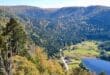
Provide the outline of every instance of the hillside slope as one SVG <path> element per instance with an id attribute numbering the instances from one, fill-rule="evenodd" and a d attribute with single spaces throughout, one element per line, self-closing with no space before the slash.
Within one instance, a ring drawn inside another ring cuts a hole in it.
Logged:
<path id="1" fill-rule="evenodd" d="M 110 25 L 110 7 L 100 6 L 81 7 L 68 7 L 57 9 L 44 9 L 36 7 L 28 6 L 11 6 L 5 7 L 7 6 L 1 6 L 0 9 L 1 15 L 0 13 L 1 18 L 5 16 L 6 17 L 10 17 L 15 16 L 19 18 L 26 26 L 26 29 L 28 33 L 29 31 L 29 35 L 34 41 L 37 45 L 45 47 L 47 51 L 48 54 L 49 52 L 49 55 L 54 55 L 54 53 L 58 52 L 60 48 L 64 47 L 66 45 L 74 44 L 78 42 L 80 42 L 86 40 L 110 40 L 110 29 L 109 31 Z"/>

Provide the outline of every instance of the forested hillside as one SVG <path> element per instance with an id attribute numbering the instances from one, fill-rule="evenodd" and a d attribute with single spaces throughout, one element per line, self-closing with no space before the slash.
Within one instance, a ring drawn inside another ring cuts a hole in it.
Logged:
<path id="1" fill-rule="evenodd" d="M 62 67 L 58 62 L 57 60 L 53 59 L 49 59 L 47 55 L 44 51 L 44 49 L 36 45 L 34 45 L 34 44 L 29 37 L 28 37 L 24 27 L 23 26 L 19 21 L 18 19 L 10 18 L 12 19 L 7 19 L 7 22 L 6 20 L 5 22 L 6 19 L 2 19 L 0 23 L 0 33 L 1 31 L 0 36 L 0 75 L 64 75 L 64 71 Z"/>
<path id="2" fill-rule="evenodd" d="M 92 75 L 85 66 L 81 63 L 82 57 L 89 57 L 98 58 L 110 61 L 110 41 L 109 43 L 110 37 L 110 29 L 109 31 L 110 25 L 110 7 L 100 6 L 80 7 L 67 7 L 61 8 L 45 9 L 36 7 L 28 6 L 0 6 L 0 75 Z M 67 69 L 66 71 L 65 64 L 66 62 L 69 67 L 68 71 Z"/>
<path id="3" fill-rule="evenodd" d="M 110 30 L 109 31 L 110 25 L 110 20 L 109 22 L 110 16 L 110 7 L 100 6 L 81 7 L 70 7 L 51 9 L 44 9 L 36 7 L 26 6 L 8 6 L 10 7 L 1 6 L 0 9 L 0 14 L 1 18 L 5 15 L 4 17 L 10 17 L 14 16 L 18 17 L 21 21 L 26 27 L 26 31 L 27 29 L 28 34 L 36 44 L 42 47 L 44 47 L 48 54 L 49 55 L 51 56 L 57 54 L 55 53 L 59 52 L 59 49 L 64 47 L 64 46 L 73 44 L 86 40 L 102 40 L 100 41 L 110 40 L 110 34 L 109 36 Z"/>
<path id="4" fill-rule="evenodd" d="M 80 74 L 85 75 L 89 75 L 91 74 L 87 71 L 79 67 L 73 70 L 66 71 L 64 67 L 64 65 L 61 61 L 60 58 L 48 58 L 47 54 L 44 50 L 44 48 L 38 47 L 40 46 L 34 44 L 34 43 L 30 38 L 28 35 L 28 34 L 25 29 L 25 27 L 22 23 L 18 18 L 4 18 L 0 19 L 0 51 L 0 75 L 73 75 Z"/>

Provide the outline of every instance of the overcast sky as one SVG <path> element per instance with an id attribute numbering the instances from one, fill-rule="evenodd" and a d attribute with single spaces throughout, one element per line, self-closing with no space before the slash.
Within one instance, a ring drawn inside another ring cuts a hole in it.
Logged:
<path id="1" fill-rule="evenodd" d="M 62 7 L 75 6 L 86 6 L 97 5 L 110 6 L 110 0 L 0 0 L 0 5 L 9 5 L 7 6 L 12 5 L 26 5 L 35 6 L 43 8 L 58 8 Z"/>

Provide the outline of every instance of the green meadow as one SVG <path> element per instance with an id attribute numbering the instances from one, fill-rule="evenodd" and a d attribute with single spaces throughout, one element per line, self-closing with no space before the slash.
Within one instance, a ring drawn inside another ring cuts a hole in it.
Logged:
<path id="1" fill-rule="evenodd" d="M 86 42 L 78 43 L 78 44 L 66 47 L 66 48 L 63 53 L 64 53 L 64 56 L 69 59 L 69 60 L 68 64 L 70 69 L 79 67 L 80 62 L 81 64 L 81 59 L 87 57 L 98 57 L 100 53 L 98 49 L 98 43 L 95 41 L 84 41 Z"/>

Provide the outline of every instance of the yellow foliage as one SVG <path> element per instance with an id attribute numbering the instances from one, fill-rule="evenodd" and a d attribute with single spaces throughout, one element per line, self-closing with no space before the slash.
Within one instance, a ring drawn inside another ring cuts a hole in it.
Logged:
<path id="1" fill-rule="evenodd" d="M 77 68 L 70 70 L 68 75 L 94 75 L 96 74 L 92 74 L 88 71 L 80 68 Z"/>
<path id="2" fill-rule="evenodd" d="M 39 71 L 36 69 L 36 65 L 32 63 L 32 62 L 27 60 L 27 58 L 16 55 L 17 56 L 13 56 L 12 58 L 13 64 L 12 71 L 13 75 L 39 75 Z"/>
<path id="3" fill-rule="evenodd" d="M 35 55 L 32 55 L 35 57 L 33 58 L 34 60 L 37 59 L 38 61 L 38 67 L 41 73 L 42 72 L 48 72 L 49 74 L 50 75 L 64 75 L 64 74 L 63 70 L 61 66 L 56 60 L 52 59 L 48 59 L 47 55 L 44 51 L 43 53 L 43 49 L 39 47 L 37 47 L 35 51 Z M 45 75 L 45 74 L 44 73 L 44 75 Z"/>
<path id="4" fill-rule="evenodd" d="M 64 74 L 63 70 L 61 66 L 57 61 L 50 59 L 48 62 L 48 66 L 47 67 L 50 72 L 56 74 L 54 75 L 59 74 L 60 75 L 64 75 Z"/>
<path id="5" fill-rule="evenodd" d="M 64 72 L 61 66 L 57 61 L 57 60 L 52 59 L 48 59 L 47 55 L 44 51 L 43 53 L 43 49 L 39 47 L 37 47 L 34 54 L 33 53 L 32 59 L 34 60 L 30 61 L 26 59 L 28 58 L 20 56 L 17 55 L 12 57 L 13 65 L 12 69 L 13 75 L 64 75 Z"/>

